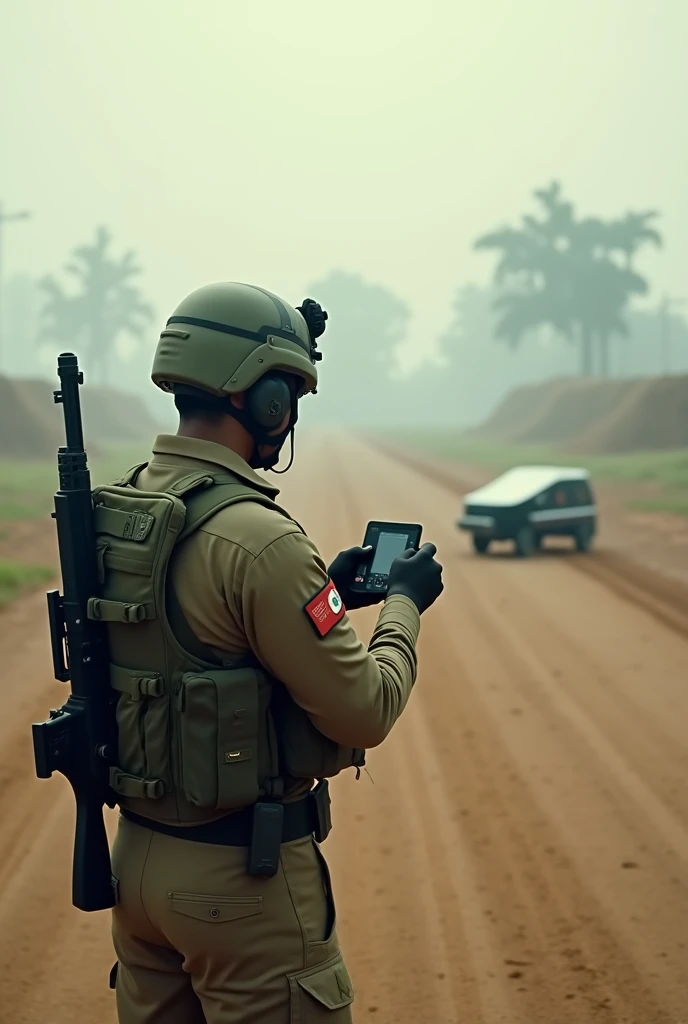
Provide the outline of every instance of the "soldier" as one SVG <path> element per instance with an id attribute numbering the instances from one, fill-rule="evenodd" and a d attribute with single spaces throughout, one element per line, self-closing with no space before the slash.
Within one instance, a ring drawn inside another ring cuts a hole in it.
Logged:
<path id="1" fill-rule="evenodd" d="M 112 684 L 117 692 L 118 762 L 110 777 L 122 809 L 112 858 L 117 904 L 113 912 L 113 937 L 118 960 L 113 975 L 120 1024 L 274 1024 L 351 1021 L 353 990 L 338 943 L 330 877 L 319 846 L 330 829 L 328 778 L 364 763 L 365 749 L 381 744 L 404 709 L 416 676 L 419 615 L 437 599 L 443 586 L 433 544 L 406 553 L 392 564 L 388 592 L 368 649 L 358 639 L 345 611 L 378 600 L 348 591 L 363 549 L 344 550 L 328 568 L 302 529 L 274 500 L 279 491 L 254 471 L 273 467 L 296 422 L 299 399 L 316 387 L 316 340 L 327 316 L 309 299 L 297 310 L 264 289 L 227 282 L 201 288 L 181 302 L 161 334 L 153 366 L 152 381 L 173 396 L 181 420 L 177 434 L 157 437 L 151 460 L 123 477 L 120 505 L 103 514 L 105 598 L 99 613 L 108 620 Z M 117 538 L 125 538 L 136 555 L 118 557 Z M 183 502 L 185 521 L 154 509 L 176 508 Z"/>

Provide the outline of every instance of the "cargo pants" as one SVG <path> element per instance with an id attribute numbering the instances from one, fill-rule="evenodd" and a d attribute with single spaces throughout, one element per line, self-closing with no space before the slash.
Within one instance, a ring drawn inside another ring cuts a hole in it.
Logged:
<path id="1" fill-rule="evenodd" d="M 113 938 L 117 959 L 116 999 L 119 1024 L 350 1024 L 353 989 L 338 943 L 333 896 L 328 868 L 316 843 L 310 836 L 282 845 L 279 871 L 273 878 L 256 878 L 246 874 L 246 850 L 173 838 L 120 818 L 113 854 L 113 872 L 117 883 L 118 901 L 113 913 Z"/>

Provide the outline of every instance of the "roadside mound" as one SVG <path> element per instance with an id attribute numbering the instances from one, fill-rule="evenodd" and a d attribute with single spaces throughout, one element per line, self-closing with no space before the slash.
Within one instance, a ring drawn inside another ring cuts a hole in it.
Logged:
<path id="1" fill-rule="evenodd" d="M 547 400 L 541 402 L 538 413 L 527 430 L 522 432 L 518 440 L 524 443 L 546 443 L 556 445 L 564 445 L 575 442 L 593 424 L 597 425 L 604 420 L 611 410 L 623 405 L 628 397 L 634 393 L 640 385 L 635 382 L 612 380 L 571 379 L 551 391 Z"/>
<path id="2" fill-rule="evenodd" d="M 596 454 L 688 447 L 688 376 L 628 380 L 608 380 L 560 378 L 514 390 L 475 433 L 482 436 L 515 443 L 555 445 L 574 452 Z"/>
<path id="3" fill-rule="evenodd" d="M 104 445 L 143 441 L 147 444 L 159 430 L 159 426 L 140 398 L 114 389 L 86 388 L 82 390 L 82 405 L 85 435 Z"/>
<path id="4" fill-rule="evenodd" d="M 688 447 L 688 376 L 677 376 L 637 382 L 636 387 L 629 390 L 616 405 L 612 406 L 607 415 L 596 423 L 592 422 L 575 440 L 571 450 L 592 453 L 624 453 L 643 450 L 663 450 Z"/>
<path id="5" fill-rule="evenodd" d="M 0 456 L 10 458 L 48 458 L 55 454 L 55 432 L 45 418 L 35 413 L 15 382 L 0 376 Z"/>
<path id="6" fill-rule="evenodd" d="M 41 459 L 54 457 L 56 448 L 64 442 L 62 410 L 53 401 L 54 385 L 39 379 L 13 379 L 0 376 L 0 457 Z M 142 401 L 136 397 L 112 389 L 84 387 L 80 393 L 86 444 L 89 454 L 94 455 L 102 448 L 151 438 L 159 428 Z"/>
<path id="7" fill-rule="evenodd" d="M 508 393 L 486 421 L 470 432 L 478 435 L 516 442 L 520 441 L 523 435 L 529 433 L 545 408 L 554 400 L 559 391 L 569 386 L 568 379 L 554 379 L 548 382 L 545 389 L 541 383 L 519 387 Z"/>

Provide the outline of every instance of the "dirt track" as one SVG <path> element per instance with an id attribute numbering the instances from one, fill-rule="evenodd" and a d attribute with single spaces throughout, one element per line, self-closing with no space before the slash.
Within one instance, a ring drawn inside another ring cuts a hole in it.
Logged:
<path id="1" fill-rule="evenodd" d="M 600 1024 L 686 1024 L 688 1020 L 688 668 L 687 609 L 648 576 L 623 584 L 623 569 L 601 558 L 585 570 L 582 558 L 552 555 L 523 563 L 508 557 L 475 558 L 454 528 L 458 500 L 446 487 L 355 442 L 302 446 L 281 495 L 327 556 L 359 540 L 368 517 L 421 520 L 445 565 L 446 593 L 423 622 L 418 686 L 391 740 L 369 755 L 369 775 L 338 780 L 333 787 L 335 831 L 325 846 L 332 865 L 342 939 L 357 991 L 355 1020 L 385 1024 Z M 0 616 L 3 699 L 0 725 L 0 1021 L 10 1024 L 107 1024 L 115 1019 L 106 977 L 112 962 L 107 915 L 83 916 L 68 905 L 72 805 L 66 783 L 34 780 L 28 727 L 67 693 L 50 681 L 43 598 L 40 592 Z M 362 635 L 368 636 L 374 614 L 354 613 Z M 675 622 L 655 614 L 662 601 L 674 605 Z"/>

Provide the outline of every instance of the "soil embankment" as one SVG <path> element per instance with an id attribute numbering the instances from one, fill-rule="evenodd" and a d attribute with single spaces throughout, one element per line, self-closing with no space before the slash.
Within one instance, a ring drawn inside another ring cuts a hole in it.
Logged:
<path id="1" fill-rule="evenodd" d="M 15 379 L 0 376 L 0 458 L 37 459 L 53 458 L 57 446 L 63 443 L 63 421 L 61 408 L 53 403 L 54 384 L 38 379 Z M 99 448 L 129 443 L 154 436 L 157 425 L 142 401 L 138 398 L 114 389 L 86 386 L 80 392 L 84 429 L 91 455 L 97 454 Z"/>
<path id="2" fill-rule="evenodd" d="M 573 452 L 596 454 L 660 450 L 688 447 L 688 375 L 632 380 L 592 380 L 573 378 L 561 378 L 516 389 L 506 397 L 493 413 L 474 433 L 481 436 L 511 443 L 552 445 Z"/>

